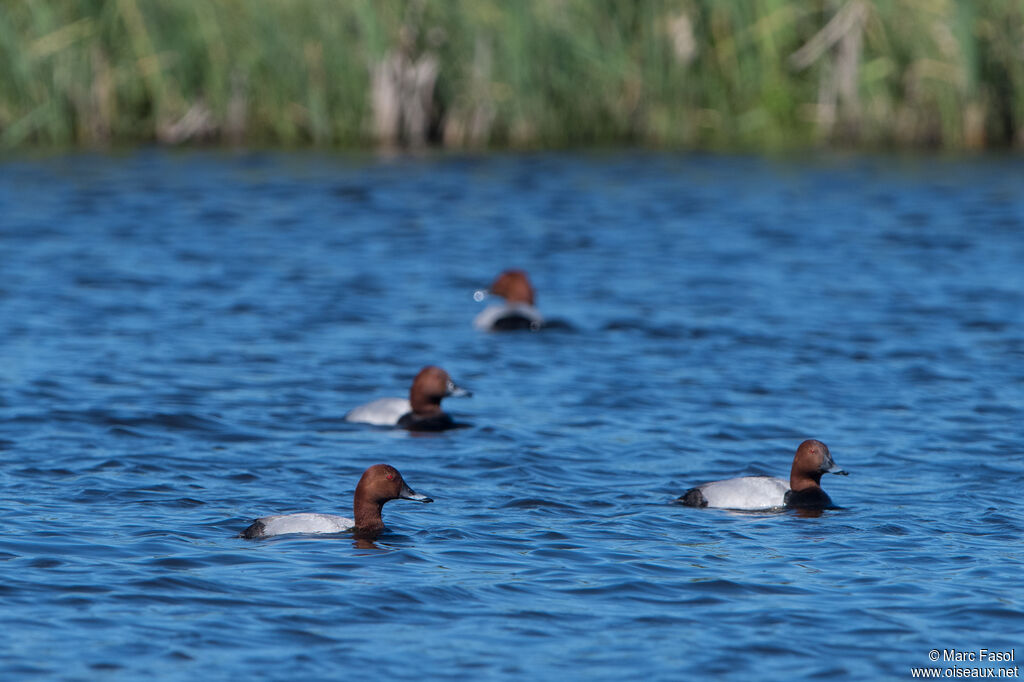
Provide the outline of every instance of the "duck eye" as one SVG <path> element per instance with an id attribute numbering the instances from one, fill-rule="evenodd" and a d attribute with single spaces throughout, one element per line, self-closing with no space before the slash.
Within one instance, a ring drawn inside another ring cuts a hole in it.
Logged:
<path id="1" fill-rule="evenodd" d="M 392 473 L 387 473 L 386 476 L 387 480 L 393 480 L 394 478 L 394 474 Z"/>

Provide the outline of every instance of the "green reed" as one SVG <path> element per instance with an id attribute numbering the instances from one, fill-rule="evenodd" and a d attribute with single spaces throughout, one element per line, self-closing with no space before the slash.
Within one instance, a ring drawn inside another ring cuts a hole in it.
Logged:
<path id="1" fill-rule="evenodd" d="M 392 144 L 441 144 L 452 147 L 537 147 L 624 144 L 679 148 L 781 149 L 823 144 L 850 146 L 933 146 L 955 149 L 1016 146 L 1024 143 L 1024 0 L 558 0 L 7 0 L 0 9 L 0 147 L 219 142 L 265 145 L 370 146 L 382 140 Z M 402 85 L 418 73 L 425 86 Z"/>

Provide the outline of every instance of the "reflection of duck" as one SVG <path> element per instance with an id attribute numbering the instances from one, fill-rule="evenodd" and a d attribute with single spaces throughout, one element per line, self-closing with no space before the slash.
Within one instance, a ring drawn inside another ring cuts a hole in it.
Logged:
<path id="1" fill-rule="evenodd" d="M 807 440 L 800 444 L 795 454 L 788 483 L 782 479 L 766 476 L 749 476 L 710 482 L 689 490 L 677 499 L 687 506 L 723 508 L 742 510 L 760 510 L 785 507 L 804 509 L 821 509 L 833 506 L 832 501 L 819 485 L 823 473 L 848 474 L 836 466 L 826 445 L 818 440 Z"/>
<path id="2" fill-rule="evenodd" d="M 426 366 L 417 374 L 411 386 L 408 399 L 400 398 L 381 398 L 357 407 L 353 409 L 344 416 L 346 421 L 372 424 L 379 426 L 394 426 L 414 431 L 438 431 L 466 426 L 455 423 L 441 408 L 441 400 L 445 397 L 472 396 L 470 392 L 456 385 L 444 370 L 435 366 Z"/>
<path id="3" fill-rule="evenodd" d="M 387 464 L 377 464 L 366 469 L 355 489 L 353 507 L 354 519 L 328 514 L 305 513 L 260 517 L 238 536 L 247 539 L 294 533 L 335 533 L 353 530 L 362 535 L 375 535 L 385 528 L 380 514 L 383 506 L 388 500 L 405 499 L 428 503 L 434 500 L 410 489 L 397 469 Z"/>
<path id="4" fill-rule="evenodd" d="M 487 292 L 505 299 L 505 303 L 487 306 L 474 320 L 474 325 L 478 330 L 487 331 L 539 330 L 544 324 L 543 317 L 534 305 L 535 294 L 526 273 L 521 270 L 512 269 L 502 272 L 495 280 Z M 476 300 L 482 300 L 483 292 L 477 292 Z"/>

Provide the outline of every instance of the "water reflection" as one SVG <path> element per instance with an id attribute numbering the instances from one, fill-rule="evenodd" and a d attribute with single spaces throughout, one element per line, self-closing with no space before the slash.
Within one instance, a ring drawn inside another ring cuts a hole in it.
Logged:
<path id="1" fill-rule="evenodd" d="M 796 508 L 791 510 L 793 515 L 802 518 L 818 518 L 822 516 L 825 510 L 821 508 Z"/>
<path id="2" fill-rule="evenodd" d="M 368 537 L 362 537 L 357 534 L 353 541 L 352 546 L 357 549 L 368 550 L 381 550 L 382 548 L 378 547 L 374 541 L 375 540 Z"/>

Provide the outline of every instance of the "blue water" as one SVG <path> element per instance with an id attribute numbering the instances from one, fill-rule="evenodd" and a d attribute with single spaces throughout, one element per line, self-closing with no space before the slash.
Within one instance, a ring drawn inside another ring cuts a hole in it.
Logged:
<path id="1" fill-rule="evenodd" d="M 412 678 L 493 679 L 907 679 L 933 648 L 1024 650 L 1024 502 L 1024 159 L 758 158 L 629 154 L 406 158 L 340 157 L 279 153 L 137 153 L 0 161 L 0 679 L 160 680 Z M 850 477 L 826 477 L 822 485 L 841 508 L 816 517 L 691 509 L 670 502 L 695 483 L 738 474 L 788 475 L 793 452 L 803 438 L 821 438 Z M 383 511 L 390 530 L 371 545 L 343 536 L 289 536 L 254 542 L 233 537 L 258 515 L 307 511 L 348 514 L 359 473 L 376 462 L 389 462 L 434 505 L 392 501 Z M 474 428 L 422 436 L 345 423 L 345 410 L 376 397 L 404 395 L 414 373 L 436 363 L 476 394 L 445 407 Z M 474 292 L 511 265 L 530 271 L 542 312 L 575 328 L 502 335 L 476 333 Z"/>

